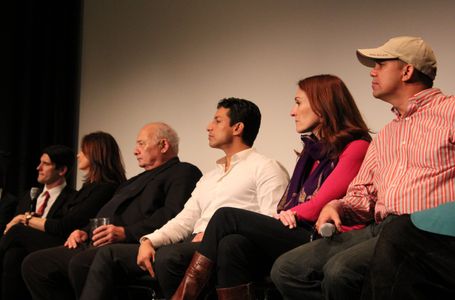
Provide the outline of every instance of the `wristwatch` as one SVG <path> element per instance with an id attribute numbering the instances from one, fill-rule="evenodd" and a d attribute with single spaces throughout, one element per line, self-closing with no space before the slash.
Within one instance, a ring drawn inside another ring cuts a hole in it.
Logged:
<path id="1" fill-rule="evenodd" d="M 29 221 L 32 219 L 33 215 L 33 213 L 31 213 L 27 212 L 26 214 L 25 212 L 25 224 L 23 225 L 27 226 L 29 225 Z"/>

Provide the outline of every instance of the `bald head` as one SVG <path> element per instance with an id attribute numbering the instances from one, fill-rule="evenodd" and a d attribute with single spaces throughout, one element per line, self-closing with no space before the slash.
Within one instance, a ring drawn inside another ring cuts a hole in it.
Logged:
<path id="1" fill-rule="evenodd" d="M 138 161 L 139 166 L 147 170 L 157 167 L 172 158 L 178 155 L 178 145 L 179 139 L 177 133 L 167 124 L 160 122 L 153 122 L 145 125 L 140 131 L 137 138 L 136 145 L 134 153 Z"/>

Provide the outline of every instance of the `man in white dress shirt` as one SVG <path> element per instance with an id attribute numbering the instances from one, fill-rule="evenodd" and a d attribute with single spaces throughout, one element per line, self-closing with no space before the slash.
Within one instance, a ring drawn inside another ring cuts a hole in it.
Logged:
<path id="1" fill-rule="evenodd" d="M 199 181 L 182 211 L 161 228 L 141 238 L 140 246 L 131 244 L 112 245 L 99 250 L 90 270 L 80 299 L 111 299 L 114 292 L 112 288 L 119 278 L 139 276 L 148 273 L 157 280 L 165 297 L 170 298 L 178 286 L 202 238 L 206 227 L 211 217 L 218 208 L 227 206 L 245 209 L 272 216 L 276 211 L 277 202 L 285 191 L 289 178 L 287 173 L 278 162 L 258 153 L 252 146 L 260 127 L 261 114 L 257 106 L 248 100 L 229 98 L 220 101 L 213 119 L 207 128 L 210 147 L 222 150 L 226 155 L 217 161 L 217 167 L 203 176 Z"/>

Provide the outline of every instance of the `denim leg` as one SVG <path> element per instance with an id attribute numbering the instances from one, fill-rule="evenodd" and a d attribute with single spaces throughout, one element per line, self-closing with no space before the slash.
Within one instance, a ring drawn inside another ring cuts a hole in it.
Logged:
<path id="1" fill-rule="evenodd" d="M 369 274 L 364 282 L 361 299 L 369 300 L 402 299 L 455 299 L 455 262 L 453 258 L 455 251 L 455 237 L 441 235 L 420 230 L 411 223 L 409 215 L 403 215 L 387 225 L 381 233 L 375 248 L 375 252 L 371 262 Z"/>
<path id="2" fill-rule="evenodd" d="M 373 233 L 370 226 L 363 229 L 352 231 L 336 235 L 329 239 L 320 239 L 300 246 L 280 256 L 275 262 L 272 268 L 271 275 L 272 280 L 285 299 L 323 299 L 323 294 L 321 285 L 324 278 L 324 266 L 334 256 L 339 253 L 373 237 Z"/>
<path id="3" fill-rule="evenodd" d="M 376 236 L 362 242 L 349 248 L 335 255 L 327 262 L 323 268 L 324 277 L 322 281 L 322 289 L 326 300 L 327 299 L 347 299 L 345 300 L 359 299 L 364 277 L 368 270 L 374 251 L 378 237 Z"/>

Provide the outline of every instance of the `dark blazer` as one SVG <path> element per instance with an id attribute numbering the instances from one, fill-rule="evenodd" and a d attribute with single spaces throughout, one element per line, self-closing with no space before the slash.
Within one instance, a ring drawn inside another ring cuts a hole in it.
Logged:
<path id="1" fill-rule="evenodd" d="M 74 230 L 87 225 L 89 219 L 94 217 L 102 206 L 110 200 L 115 191 L 118 186 L 116 183 L 87 183 L 72 197 L 66 201 L 53 206 L 54 213 L 52 217 L 46 217 L 45 232 L 53 235 L 57 235 L 65 238 Z"/>
<path id="2" fill-rule="evenodd" d="M 102 208 L 98 214 L 99 217 L 107 217 L 111 218 L 111 223 L 117 226 L 122 226 L 125 228 L 126 242 L 133 243 L 137 243 L 140 237 L 159 228 L 181 211 L 185 203 L 190 197 L 191 193 L 202 174 L 198 168 L 191 164 L 182 162 L 176 157 L 158 167 L 144 172 L 130 179 L 120 186 L 110 201 Z"/>
<path id="3" fill-rule="evenodd" d="M 63 216 L 63 213 L 61 212 L 61 208 L 72 196 L 76 194 L 76 190 L 75 190 L 67 185 L 62 191 L 53 204 L 46 217 L 47 218 L 59 218 Z M 30 206 L 32 200 L 28 191 L 20 200 L 17 207 L 16 211 L 16 215 L 20 214 L 24 214 L 26 212 L 30 211 Z"/>
<path id="4" fill-rule="evenodd" d="M 54 203 L 52 207 L 53 212 L 50 218 L 46 217 L 45 232 L 19 224 L 12 227 L 8 232 L 0 241 L 0 257 L 11 248 L 19 249 L 28 253 L 41 249 L 61 245 L 72 231 L 87 224 L 89 219 L 95 216 L 99 209 L 110 199 L 118 185 L 111 183 L 92 183 L 90 184 L 84 184 L 80 191 L 71 195 L 73 196 L 58 203 L 57 207 Z"/>

